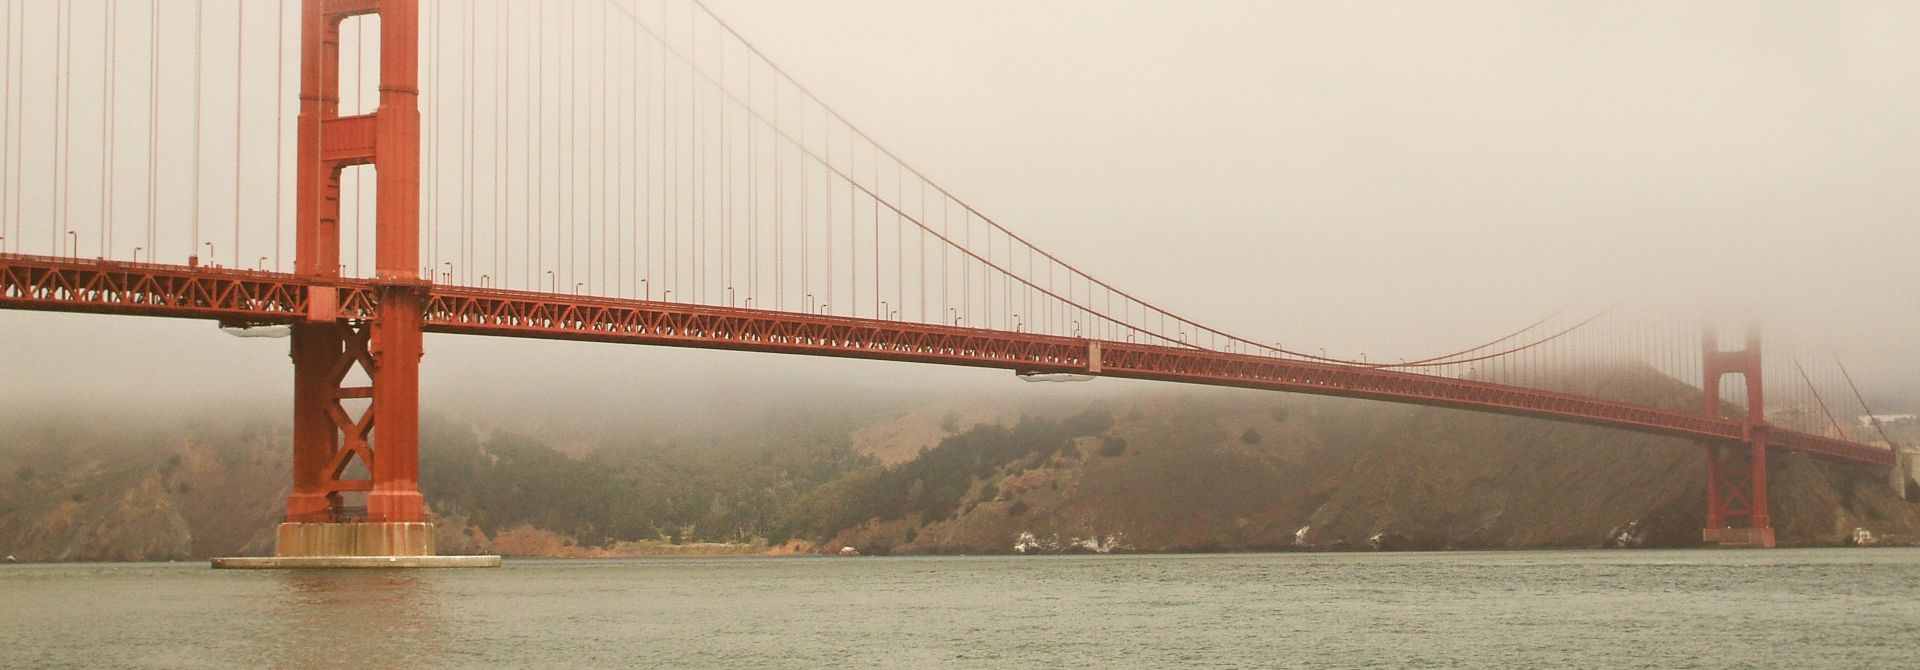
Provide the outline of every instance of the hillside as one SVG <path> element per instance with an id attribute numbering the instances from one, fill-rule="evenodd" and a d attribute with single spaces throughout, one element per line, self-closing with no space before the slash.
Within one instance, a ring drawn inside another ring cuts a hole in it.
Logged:
<path id="1" fill-rule="evenodd" d="M 778 553 L 853 546 L 865 553 L 1006 553 L 1014 551 L 1171 551 L 1658 546 L 1696 546 L 1704 499 L 1701 452 L 1686 442 L 1529 419 L 1270 393 L 1160 386 L 1143 393 L 1022 405 L 978 397 L 849 404 L 851 411 L 783 406 L 667 433 L 626 428 L 613 419 L 544 441 L 469 420 L 432 416 L 423 430 L 423 488 L 439 521 L 441 551 L 566 556 Z M 83 421 L 62 413 L 7 417 L 0 425 L 0 554 L 23 560 L 176 560 L 268 552 L 287 483 L 286 428 L 275 411 L 232 408 L 221 417 L 140 417 L 117 421 Z M 1781 454 L 1773 462 L 1774 521 L 1783 545 L 1841 544 L 1857 525 L 1901 542 L 1920 540 L 1920 505 L 1897 499 L 1877 472 Z M 1587 390 L 1673 407 L 1694 401 L 1686 390 L 1640 370 L 1594 375 Z"/>
<path id="2" fill-rule="evenodd" d="M 1612 543 L 1665 547 L 1697 546 L 1704 519 L 1704 466 L 1699 449 L 1688 442 L 1561 423 L 1447 410 L 1236 391 L 1195 390 L 1142 398 L 1113 409 L 1110 428 L 1073 439 L 1070 448 L 1051 453 L 1044 444 L 976 479 L 955 514 L 929 520 L 909 514 L 882 514 L 836 531 L 823 546 L 853 546 L 864 551 L 962 553 L 1068 549 L 1166 551 L 1285 549 L 1598 547 Z M 1776 454 L 1772 462 L 1773 521 L 1782 544 L 1839 545 L 1859 526 L 1907 542 L 1920 541 L 1920 505 L 1898 499 L 1874 469 L 1813 461 L 1802 455 Z M 1697 393 L 1644 370 L 1610 370 L 1576 390 L 1675 408 L 1697 402 Z"/>

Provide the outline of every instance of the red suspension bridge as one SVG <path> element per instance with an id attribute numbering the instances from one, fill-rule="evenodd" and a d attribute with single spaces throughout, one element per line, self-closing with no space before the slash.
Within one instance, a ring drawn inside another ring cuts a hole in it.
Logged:
<path id="1" fill-rule="evenodd" d="M 1886 437 L 1840 418 L 1865 405 L 1838 363 L 1763 356 L 1757 334 L 1725 348 L 1714 334 L 1618 309 L 1553 316 L 1474 348 L 1408 361 L 1346 360 L 1239 336 L 1164 309 L 1042 250 L 937 184 L 849 122 L 697 2 L 329 0 L 6 0 L 0 117 L 0 308 L 215 320 L 228 327 L 288 329 L 294 368 L 293 486 L 278 552 L 433 553 L 418 483 L 419 374 L 426 332 L 730 349 L 1146 379 L 1372 399 L 1543 418 L 1683 438 L 1700 444 L 1707 464 L 1707 542 L 1771 546 L 1766 457 L 1776 449 L 1883 467 L 1899 465 Z M 1698 406 L 1662 408 L 1582 386 L 1584 372 L 1628 364 L 1701 389 Z"/>

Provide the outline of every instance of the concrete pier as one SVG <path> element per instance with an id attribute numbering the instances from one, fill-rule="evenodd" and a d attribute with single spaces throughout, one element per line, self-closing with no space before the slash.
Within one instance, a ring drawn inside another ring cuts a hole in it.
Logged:
<path id="1" fill-rule="evenodd" d="M 302 557 L 233 557 L 212 559 L 211 566 L 216 569 L 331 569 L 400 568 L 412 569 L 425 568 L 491 568 L 501 566 L 501 557 L 494 555 L 482 556 L 364 556 Z"/>
<path id="2" fill-rule="evenodd" d="M 1713 528 L 1703 529 L 1703 544 L 1729 548 L 1774 548 L 1776 544 L 1775 531 L 1770 526 L 1760 528 Z"/>
<path id="3" fill-rule="evenodd" d="M 422 522 L 375 523 L 369 522 L 320 523 L 289 522 L 278 525 L 274 556 L 218 558 L 212 560 L 212 567 L 220 569 L 383 568 L 438 568 L 499 567 L 500 556 L 436 556 L 432 523 Z"/>

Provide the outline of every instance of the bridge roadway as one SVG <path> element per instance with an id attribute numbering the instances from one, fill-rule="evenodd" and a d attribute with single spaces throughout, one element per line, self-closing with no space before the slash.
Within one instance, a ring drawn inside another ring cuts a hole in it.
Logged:
<path id="1" fill-rule="evenodd" d="M 217 320 L 226 323 L 264 324 L 371 319 L 382 291 L 420 289 L 428 293 L 424 330 L 439 333 L 627 343 L 871 359 L 1108 376 L 1358 398 L 1524 416 L 1613 428 L 1707 442 L 1738 442 L 1763 429 L 1771 447 L 1845 461 L 1892 467 L 1896 456 L 1888 449 L 1723 418 L 1521 387 L 1357 366 L 1336 365 L 1184 347 L 1088 339 L 898 321 L 639 300 L 432 284 L 381 284 L 367 279 L 307 277 L 279 272 L 6 254 L 0 254 L 0 308 Z"/>

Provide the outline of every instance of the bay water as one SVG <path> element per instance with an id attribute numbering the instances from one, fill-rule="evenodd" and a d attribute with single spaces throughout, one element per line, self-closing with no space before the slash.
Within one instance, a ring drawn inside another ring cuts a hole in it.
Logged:
<path id="1" fill-rule="evenodd" d="M 836 667 L 1210 667 L 1574 667 L 1681 668 L 1920 667 L 1920 549 L 1733 550 L 945 557 L 508 560 L 502 568 L 457 570 L 215 571 L 203 563 L 0 565 L 0 667 Z"/>

